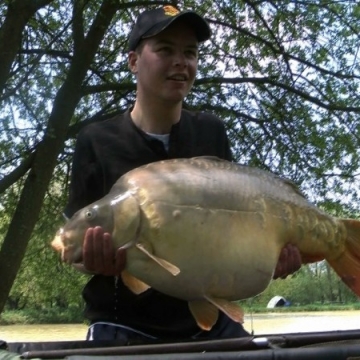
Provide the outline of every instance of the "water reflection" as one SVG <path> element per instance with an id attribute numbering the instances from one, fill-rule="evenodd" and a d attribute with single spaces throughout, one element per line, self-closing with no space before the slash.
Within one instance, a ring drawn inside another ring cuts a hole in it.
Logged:
<path id="1" fill-rule="evenodd" d="M 337 311 L 335 312 L 321 312 L 279 313 L 255 314 L 246 314 L 244 326 L 250 333 L 253 329 L 255 335 L 269 334 L 290 333 L 321 331 L 328 331 L 360 329 L 360 311 Z M 55 341 L 84 340 L 87 332 L 87 326 L 83 324 L 56 324 L 54 325 L 9 325 L 0 327 L 0 339 L 9 342 L 18 342 Z"/>
<path id="2" fill-rule="evenodd" d="M 327 331 L 348 330 L 355 330 L 360 329 L 360 311 L 334 311 L 332 312 L 310 312 L 288 313 L 278 313 L 256 314 L 252 317 L 249 315 L 245 316 L 245 321 L 244 326 L 249 333 L 254 328 L 254 335 L 269 334 L 294 333 L 305 332 Z"/>
<path id="3" fill-rule="evenodd" d="M 82 324 L 64 324 L 44 325 L 14 325 L 0 326 L 0 339 L 9 342 L 25 342 L 48 341 L 57 341 L 80 340 L 85 340 L 87 330 L 87 326 Z"/>

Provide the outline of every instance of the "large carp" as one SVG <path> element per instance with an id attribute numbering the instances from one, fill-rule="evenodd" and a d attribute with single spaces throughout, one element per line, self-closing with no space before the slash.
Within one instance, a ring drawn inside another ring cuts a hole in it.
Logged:
<path id="1" fill-rule="evenodd" d="M 105 197 L 80 210 L 60 229 L 52 242 L 52 246 L 62 253 L 62 260 L 72 264 L 82 260 L 82 245 L 86 228 L 99 225 L 112 235 L 114 246 L 127 248 L 127 262 L 123 277 L 124 283 L 137 294 L 144 291 L 150 286 L 166 294 L 188 301 L 190 309 L 199 326 L 208 331 L 216 321 L 219 309 L 236 321 L 242 322 L 243 312 L 233 301 L 254 296 L 263 291 L 270 282 L 282 248 L 289 242 L 298 247 L 304 262 L 326 259 L 341 278 L 356 294 L 360 296 L 360 222 L 352 219 L 337 219 L 323 212 L 308 202 L 292 183 L 266 171 L 210 157 L 199 158 L 167 160 L 153 163 L 134 169 L 120 178 Z"/>

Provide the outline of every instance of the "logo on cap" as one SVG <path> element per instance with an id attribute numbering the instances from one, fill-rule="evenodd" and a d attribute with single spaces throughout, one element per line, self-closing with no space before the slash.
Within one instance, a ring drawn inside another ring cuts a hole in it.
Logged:
<path id="1" fill-rule="evenodd" d="M 170 16 L 174 16 L 178 14 L 179 12 L 179 10 L 174 7 L 170 5 L 168 5 L 163 7 L 165 15 Z"/>

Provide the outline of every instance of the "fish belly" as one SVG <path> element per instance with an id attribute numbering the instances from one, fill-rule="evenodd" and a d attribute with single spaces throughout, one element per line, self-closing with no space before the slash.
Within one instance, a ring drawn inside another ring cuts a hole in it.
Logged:
<path id="1" fill-rule="evenodd" d="M 157 290 L 182 299 L 191 300 L 206 295 L 233 300 L 241 299 L 253 296 L 263 291 L 271 280 L 281 250 L 288 242 L 296 245 L 304 258 L 315 259 L 336 258 L 343 252 L 345 235 L 343 226 L 335 219 L 310 204 L 299 192 L 294 185 L 268 172 L 227 162 L 203 158 L 171 160 L 150 164 L 143 168 L 128 174 L 123 180 L 137 197 L 141 210 L 140 228 L 137 239 L 148 251 L 157 257 L 166 260 L 180 269 L 180 275 L 174 276 L 136 248 L 129 249 L 127 259 L 129 272 Z"/>
<path id="2" fill-rule="evenodd" d="M 258 294 L 264 290 L 270 282 L 282 245 L 278 235 L 271 229 L 263 215 L 248 211 L 238 211 L 222 209 L 210 209 L 197 206 L 176 206 L 169 203 L 161 202 L 152 204 L 148 208 L 148 217 L 143 219 L 141 232 L 138 241 L 143 245 L 154 255 L 171 263 L 180 269 L 180 273 L 176 276 L 172 275 L 136 248 L 129 249 L 127 255 L 127 270 L 133 275 L 157 290 L 172 296 L 187 300 L 191 300 L 201 298 L 205 295 L 231 300 L 237 300 L 247 298 Z"/>

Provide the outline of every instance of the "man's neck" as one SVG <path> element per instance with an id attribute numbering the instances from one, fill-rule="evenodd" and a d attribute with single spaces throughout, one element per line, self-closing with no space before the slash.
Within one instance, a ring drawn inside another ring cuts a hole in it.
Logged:
<path id="1" fill-rule="evenodd" d="M 170 132 L 172 126 L 177 123 L 180 119 L 181 115 L 182 104 L 180 103 L 173 106 L 170 104 L 144 104 L 137 99 L 131 114 L 132 121 L 134 122 L 137 127 L 146 132 L 156 134 L 166 134 Z"/>

